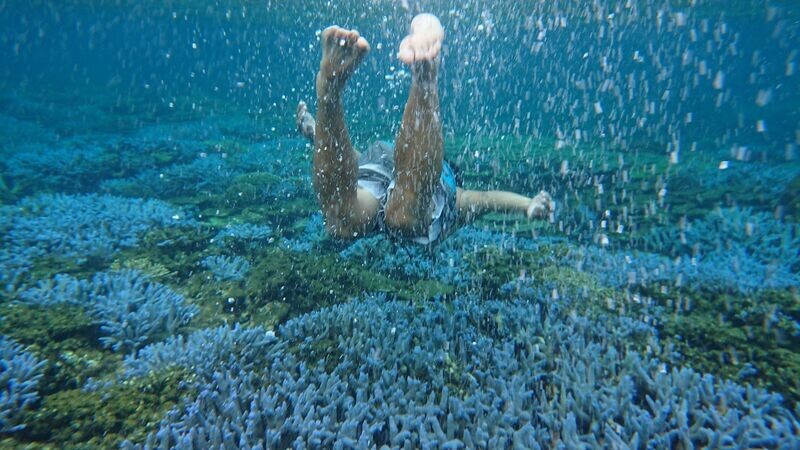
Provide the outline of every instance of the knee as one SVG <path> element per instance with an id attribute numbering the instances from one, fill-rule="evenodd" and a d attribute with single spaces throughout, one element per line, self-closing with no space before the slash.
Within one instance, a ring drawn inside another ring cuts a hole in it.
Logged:
<path id="1" fill-rule="evenodd" d="M 332 239 L 337 240 L 348 240 L 348 235 L 347 231 L 341 225 L 328 222 L 325 226 L 327 233 Z"/>
<path id="2" fill-rule="evenodd" d="M 425 224 L 417 218 L 394 209 L 387 209 L 384 219 L 384 224 L 387 232 L 392 235 L 409 238 L 421 235 L 427 228 L 428 224 Z"/>
<path id="3" fill-rule="evenodd" d="M 361 223 L 350 218 L 343 218 L 335 217 L 333 218 L 326 218 L 325 223 L 325 228 L 328 234 L 332 239 L 342 241 L 353 241 L 367 236 L 374 227 L 374 222 L 365 223 Z"/>
<path id="4" fill-rule="evenodd" d="M 351 241 L 364 236 L 360 233 L 352 225 L 340 220 L 326 220 L 325 227 L 327 232 L 330 237 L 336 240 Z"/>

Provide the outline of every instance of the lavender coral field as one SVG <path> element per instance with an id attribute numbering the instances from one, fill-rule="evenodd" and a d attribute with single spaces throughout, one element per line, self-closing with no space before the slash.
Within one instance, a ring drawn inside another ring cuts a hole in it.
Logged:
<path id="1" fill-rule="evenodd" d="M 0 344 L 0 449 L 62 449 L 793 449 L 800 448 L 800 52 L 800 5 L 783 0 L 633 0 L 484 2 L 477 0 L 238 2 L 230 0 L 0 1 Z M 437 166 L 441 136 L 444 168 L 429 208 L 416 211 L 434 218 L 427 235 L 398 228 L 390 201 L 416 201 L 403 182 Z M 358 210 L 351 216 L 345 200 L 355 185 Z M 343 226 L 363 212 L 367 226 Z M 549 194 L 548 204 L 530 203 L 541 190 Z"/>

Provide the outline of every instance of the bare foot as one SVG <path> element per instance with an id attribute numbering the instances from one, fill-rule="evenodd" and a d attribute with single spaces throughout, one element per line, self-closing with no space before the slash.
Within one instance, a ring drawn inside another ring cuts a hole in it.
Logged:
<path id="1" fill-rule="evenodd" d="M 529 219 L 541 219 L 548 218 L 550 214 L 554 211 L 555 205 L 550 195 L 546 191 L 542 191 L 534 197 L 527 209 L 526 214 Z"/>
<path id="2" fill-rule="evenodd" d="M 323 52 L 318 75 L 318 83 L 324 83 L 324 87 L 341 89 L 346 81 L 352 74 L 370 48 L 368 42 L 354 30 L 347 30 L 337 26 L 330 26 L 323 31 L 321 37 Z"/>
<path id="3" fill-rule="evenodd" d="M 434 74 L 436 70 L 444 36 L 444 31 L 440 22 L 435 15 L 424 13 L 416 16 L 412 21 L 409 34 L 401 41 L 397 57 L 403 62 L 410 65 L 415 75 L 420 75 L 433 70 Z"/>
<path id="4" fill-rule="evenodd" d="M 306 103 L 304 101 L 300 101 L 297 107 L 296 114 L 296 125 L 299 132 L 305 137 L 313 141 L 315 136 L 315 119 L 308 111 Z"/>

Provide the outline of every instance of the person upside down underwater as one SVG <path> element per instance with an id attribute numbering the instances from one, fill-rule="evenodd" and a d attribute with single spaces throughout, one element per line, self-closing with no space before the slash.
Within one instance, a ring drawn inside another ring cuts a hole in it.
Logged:
<path id="1" fill-rule="evenodd" d="M 442 25 L 433 14 L 418 14 L 411 23 L 410 32 L 400 43 L 398 58 L 411 68 L 412 82 L 400 129 L 394 145 L 380 141 L 373 144 L 362 155 L 353 149 L 345 122 L 342 98 L 346 83 L 370 49 L 367 40 L 356 31 L 333 26 L 327 28 L 321 33 L 322 57 L 316 78 L 317 118 L 312 117 L 303 101 L 299 103 L 296 116 L 298 131 L 314 142 L 313 169 L 313 183 L 325 220 L 327 230 L 334 238 L 348 240 L 357 239 L 377 231 L 426 245 L 441 241 L 460 225 L 468 223 L 488 212 L 497 211 L 523 213 L 530 219 L 546 219 L 555 208 L 549 193 L 542 191 L 532 198 L 506 191 L 473 191 L 458 187 L 453 169 L 445 160 L 437 81 L 439 57 L 444 37 Z"/>

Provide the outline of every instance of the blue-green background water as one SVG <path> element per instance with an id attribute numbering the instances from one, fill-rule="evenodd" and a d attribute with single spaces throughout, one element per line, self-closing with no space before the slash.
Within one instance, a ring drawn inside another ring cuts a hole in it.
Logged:
<path id="1" fill-rule="evenodd" d="M 372 53 L 357 81 L 364 88 L 352 90 L 351 107 L 364 122 L 392 122 L 388 112 L 403 106 L 406 83 L 389 83 L 385 78 L 401 68 L 394 57 L 398 40 L 416 10 L 434 11 L 449 33 L 443 56 L 441 89 L 448 129 L 463 133 L 480 127 L 553 136 L 557 128 L 570 137 L 574 129 L 582 129 L 591 139 L 603 134 L 610 140 L 633 140 L 637 135 L 661 145 L 674 141 L 685 148 L 694 142 L 774 146 L 779 154 L 795 138 L 797 90 L 786 73 L 795 70 L 797 26 L 792 2 L 703 2 L 695 4 L 608 3 L 528 2 L 487 6 L 474 3 L 422 2 L 406 9 L 393 2 L 313 2 L 297 5 L 241 2 L 124 2 L 4 3 L 3 79 L 30 88 L 68 83 L 107 87 L 119 95 L 145 90 L 156 100 L 168 103 L 190 92 L 259 114 L 269 115 L 265 110 L 291 107 L 297 97 L 313 98 L 313 75 L 318 63 L 317 33 L 330 23 L 358 29 L 372 42 Z M 754 104 L 759 91 L 769 92 L 770 102 L 759 108 Z M 767 122 L 768 135 L 755 132 L 758 119 Z M 718 90 L 712 84 L 720 72 L 724 81 Z M 603 113 L 595 113 L 594 103 L 603 105 Z M 698 118 L 685 124 L 687 112 Z M 714 112 L 715 120 L 703 120 Z"/>
<path id="2" fill-rule="evenodd" d="M 450 448 L 520 448 L 569 446 L 664 448 L 713 445 L 713 431 L 751 447 L 797 447 L 800 364 L 800 240 L 797 222 L 800 215 L 800 7 L 793 1 L 636 0 L 483 2 L 417 1 L 0 1 L 0 166 L 3 365 L 0 446 L 107 448 L 156 444 L 188 447 L 186 433 L 198 449 L 209 445 L 198 429 L 232 433 L 232 446 L 333 448 L 337 445 Z M 396 135 L 410 80 L 395 51 L 415 13 L 436 13 L 446 30 L 439 83 L 447 158 L 462 167 L 466 188 L 552 193 L 558 207 L 550 220 L 531 222 L 512 215 L 490 214 L 431 250 L 375 236 L 350 244 L 326 237 L 310 181 L 312 148 L 295 132 L 294 110 L 301 99 L 315 112 L 314 79 L 320 56 L 319 32 L 331 24 L 358 29 L 372 49 L 349 83 L 344 105 L 356 148 Z M 399 329 L 403 344 L 386 342 Z M 327 429 L 328 436 L 311 438 L 314 429 Z M 368 411 L 355 420 L 342 411 Z M 247 424 L 247 434 L 228 424 Z"/>

